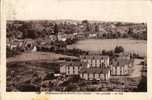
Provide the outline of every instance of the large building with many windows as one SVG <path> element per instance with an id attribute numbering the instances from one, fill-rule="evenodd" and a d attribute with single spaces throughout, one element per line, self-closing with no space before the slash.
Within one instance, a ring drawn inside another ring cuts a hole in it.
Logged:
<path id="1" fill-rule="evenodd" d="M 129 67 L 132 67 L 133 65 L 133 60 L 129 59 L 127 59 L 120 57 L 122 58 L 117 58 L 113 59 L 111 66 L 110 64 L 111 68 L 111 75 L 114 76 L 122 76 L 130 74 L 129 73 Z"/>
<path id="2" fill-rule="evenodd" d="M 74 62 L 72 61 L 61 65 L 60 69 L 60 73 L 67 75 L 79 75 L 82 79 L 89 80 L 101 80 L 105 81 L 109 80 L 111 76 L 124 76 L 129 74 L 129 68 L 133 66 L 133 59 L 128 58 L 128 55 L 127 57 L 121 56 L 114 58 L 109 63 L 109 58 L 108 56 L 98 55 L 94 55 L 90 54 L 92 55 L 84 55 L 80 57 L 80 60 L 82 61 L 78 61 Z"/>
<path id="3" fill-rule="evenodd" d="M 99 80 L 106 81 L 110 79 L 110 69 L 106 67 L 107 68 L 103 67 L 98 68 L 100 67 L 92 67 L 90 68 L 82 68 L 80 71 L 80 76 L 82 79 L 89 80 Z"/>
<path id="4" fill-rule="evenodd" d="M 109 66 L 109 57 L 107 56 L 105 56 L 93 54 L 89 55 L 86 55 L 80 56 L 81 62 L 86 62 L 87 64 L 87 66 L 94 67 L 100 67 L 102 65 Z"/>
<path id="5" fill-rule="evenodd" d="M 77 62 L 69 62 L 65 64 L 62 64 L 60 68 L 60 73 L 67 75 L 78 75 L 81 68 L 86 66 L 86 64 L 85 63 Z"/>

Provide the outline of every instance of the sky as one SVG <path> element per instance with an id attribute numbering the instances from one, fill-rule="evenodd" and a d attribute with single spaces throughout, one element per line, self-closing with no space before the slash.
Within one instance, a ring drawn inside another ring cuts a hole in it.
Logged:
<path id="1" fill-rule="evenodd" d="M 152 9 L 152 2 L 148 0 L 134 0 L 130 1 L 128 0 L 105 0 L 101 1 L 97 0 L 92 1 L 84 0 L 71 0 L 73 1 L 67 0 L 5 0 L 6 16 L 7 20 L 15 20 L 13 19 L 20 20 L 36 20 L 40 19 L 42 20 L 51 19 L 55 20 L 56 19 L 66 19 L 85 20 L 83 19 L 92 20 L 111 21 L 122 21 L 141 22 L 145 22 L 150 19 L 150 9 Z"/>

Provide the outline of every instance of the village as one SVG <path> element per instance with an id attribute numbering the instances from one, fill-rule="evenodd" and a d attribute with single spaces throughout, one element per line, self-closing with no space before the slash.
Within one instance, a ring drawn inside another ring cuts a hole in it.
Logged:
<path id="1" fill-rule="evenodd" d="M 104 91 L 132 92 L 137 91 L 147 91 L 140 89 L 145 89 L 141 81 L 142 80 L 146 81 L 147 75 L 147 65 L 146 56 L 140 56 L 140 54 L 133 52 L 126 51 L 124 47 L 119 45 L 110 50 L 87 51 L 77 48 L 68 48 L 68 46 L 78 42 L 77 41 L 89 39 L 111 39 L 126 38 L 147 39 L 140 35 L 145 35 L 146 30 L 145 28 L 145 24 L 117 23 L 101 23 L 90 23 L 85 20 L 80 24 L 74 22 L 71 24 L 70 22 L 66 22 L 59 24 L 48 24 L 46 21 L 44 25 L 48 28 L 43 29 L 39 29 L 40 32 L 43 32 L 48 35 L 41 36 L 37 36 L 37 32 L 33 32 L 35 27 L 41 28 L 36 24 L 31 24 L 34 26 L 26 25 L 22 25 L 18 22 L 14 23 L 17 25 L 9 24 L 10 29 L 8 32 L 9 34 L 7 38 L 7 58 L 8 56 L 7 65 L 8 68 L 7 73 L 7 91 L 68 91 L 75 92 Z M 47 58 L 46 54 L 53 54 L 48 57 L 60 56 L 52 60 Z M 10 33 L 14 31 L 14 26 L 19 34 L 13 35 Z M 28 53 L 22 57 L 17 55 L 22 55 L 24 53 Z M 132 73 L 137 73 L 136 72 L 140 74 L 136 76 Z M 33 33 L 32 35 L 27 33 L 29 32 Z M 30 26 L 27 30 L 26 28 Z M 77 28 L 75 30 L 72 28 Z M 36 57 L 39 55 L 41 57 Z M 29 57 L 26 55 L 29 54 Z M 34 55 L 34 57 L 30 55 Z M 113 34 L 118 33 L 120 34 Z M 138 63 L 135 62 L 138 61 Z M 18 67 L 16 68 L 12 67 Z"/>

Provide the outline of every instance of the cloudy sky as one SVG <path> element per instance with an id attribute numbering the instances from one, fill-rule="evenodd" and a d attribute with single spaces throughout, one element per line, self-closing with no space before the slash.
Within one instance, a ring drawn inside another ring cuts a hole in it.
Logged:
<path id="1" fill-rule="evenodd" d="M 92 1 L 84 0 L 72 0 L 74 1 L 66 0 L 5 0 L 6 8 L 6 18 L 9 19 L 26 20 L 31 19 L 29 20 L 38 19 L 76 19 L 81 20 L 85 19 L 92 20 L 113 21 L 140 21 L 142 22 L 148 20 L 150 17 L 150 9 L 152 8 L 151 4 L 152 4 L 149 0 L 131 0 L 133 1 L 125 0 L 117 0 L 113 1 L 109 0 L 105 0 L 101 1 L 97 0 Z"/>

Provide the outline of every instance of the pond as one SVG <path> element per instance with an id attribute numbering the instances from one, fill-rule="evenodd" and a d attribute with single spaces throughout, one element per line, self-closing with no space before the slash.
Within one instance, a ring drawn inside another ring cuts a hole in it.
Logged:
<path id="1" fill-rule="evenodd" d="M 106 50 L 112 50 L 117 46 L 123 46 L 124 50 L 127 52 L 133 52 L 141 55 L 142 56 L 146 56 L 147 52 L 147 41 L 143 40 L 139 40 L 127 39 L 88 39 L 84 40 L 81 40 L 74 44 L 70 45 L 68 45 L 68 48 L 73 49 L 71 48 L 76 48 L 81 49 L 87 51 L 102 51 L 103 49 Z"/>

